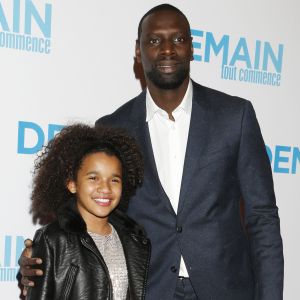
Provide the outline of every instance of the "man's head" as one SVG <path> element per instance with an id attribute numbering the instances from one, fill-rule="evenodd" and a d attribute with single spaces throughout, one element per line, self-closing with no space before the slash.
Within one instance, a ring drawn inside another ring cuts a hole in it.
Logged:
<path id="1" fill-rule="evenodd" d="M 161 89 L 177 89 L 189 76 L 190 62 L 193 58 L 193 54 L 192 41 L 189 22 L 184 14 L 180 10 L 173 6 L 166 4 L 162 4 L 151 9 L 143 16 L 139 24 L 138 31 L 138 38 L 136 42 L 136 57 L 138 62 L 142 63 L 145 75 L 148 85 L 152 84 Z"/>

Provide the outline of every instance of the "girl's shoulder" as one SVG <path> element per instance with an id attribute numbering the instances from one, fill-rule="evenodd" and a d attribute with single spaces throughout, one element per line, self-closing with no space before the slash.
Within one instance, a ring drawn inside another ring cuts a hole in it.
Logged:
<path id="1" fill-rule="evenodd" d="M 33 241 L 34 243 L 41 242 L 42 239 L 49 242 L 54 242 L 58 240 L 59 239 L 67 238 L 67 234 L 60 226 L 58 222 L 59 221 L 55 221 L 43 226 L 40 228 L 36 230 Z"/>

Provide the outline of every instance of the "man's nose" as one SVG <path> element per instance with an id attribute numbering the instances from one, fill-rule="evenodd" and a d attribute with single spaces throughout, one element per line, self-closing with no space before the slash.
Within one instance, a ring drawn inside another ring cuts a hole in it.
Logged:
<path id="1" fill-rule="evenodd" d="M 161 44 L 161 53 L 167 55 L 171 55 L 175 53 L 175 48 L 174 48 L 175 46 L 173 42 L 173 41 L 166 39 L 167 40 L 163 40 Z"/>

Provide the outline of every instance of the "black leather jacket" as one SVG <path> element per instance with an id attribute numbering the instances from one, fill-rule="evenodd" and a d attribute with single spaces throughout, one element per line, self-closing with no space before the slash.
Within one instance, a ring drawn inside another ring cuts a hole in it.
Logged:
<path id="1" fill-rule="evenodd" d="M 42 258 L 43 262 L 42 268 L 44 273 L 42 277 L 34 278 L 35 283 L 35 287 L 29 289 L 27 299 L 30 300 L 62 300 L 66 299 L 79 300 L 112 300 L 112 285 L 109 276 L 107 267 L 93 240 L 86 231 L 86 225 L 78 212 L 74 201 L 70 201 L 61 211 L 57 221 L 45 226 L 37 231 L 34 238 L 33 251 L 33 257 L 38 257 Z M 115 210 L 110 217 L 110 222 L 116 230 L 123 246 L 128 272 L 128 276 L 129 286 L 127 295 L 127 299 L 133 299 L 135 300 L 144 299 L 150 255 L 150 241 L 147 239 L 143 230 L 139 225 L 119 210 Z"/>

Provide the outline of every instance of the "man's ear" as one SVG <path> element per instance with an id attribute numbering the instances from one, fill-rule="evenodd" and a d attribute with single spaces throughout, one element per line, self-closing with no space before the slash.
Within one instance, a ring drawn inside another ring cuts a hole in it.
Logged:
<path id="1" fill-rule="evenodd" d="M 74 181 L 70 181 L 67 183 L 67 187 L 70 193 L 75 194 L 76 192 L 76 185 Z"/>
<path id="2" fill-rule="evenodd" d="M 140 41 L 138 40 L 136 40 L 135 51 L 136 61 L 139 63 L 141 63 L 141 56 L 140 45 Z"/>

